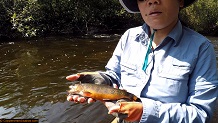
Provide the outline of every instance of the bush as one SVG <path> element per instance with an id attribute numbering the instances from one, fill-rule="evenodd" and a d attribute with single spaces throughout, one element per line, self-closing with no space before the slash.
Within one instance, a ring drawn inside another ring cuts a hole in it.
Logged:
<path id="1" fill-rule="evenodd" d="M 3 1 L 0 1 L 0 38 L 5 37 L 9 37 L 11 33 L 11 28 L 10 30 L 11 25 L 10 20 L 10 16 L 7 15 L 7 10 Z"/>
<path id="2" fill-rule="evenodd" d="M 85 34 L 91 35 L 97 33 L 117 33 L 116 30 L 125 30 L 131 27 L 141 25 L 143 22 L 139 14 L 131 14 L 125 11 L 120 4 L 118 0 L 111 0 L 107 1 L 103 0 L 61 0 L 0 0 L 0 37 L 4 36 L 11 37 L 31 37 L 52 34 Z M 217 34 L 216 32 L 218 29 L 218 5 L 217 0 L 210 0 L 206 1 L 200 0 L 193 5 L 181 11 L 181 17 L 185 22 L 189 26 L 195 29 L 196 31 L 208 34 L 208 33 L 212 33 Z"/>
<path id="3" fill-rule="evenodd" d="M 181 17 L 184 22 L 190 27 L 201 33 L 206 34 L 218 35 L 218 1 L 216 0 L 198 0 L 198 1 L 194 3 L 194 4 L 183 10 L 182 9 Z"/>

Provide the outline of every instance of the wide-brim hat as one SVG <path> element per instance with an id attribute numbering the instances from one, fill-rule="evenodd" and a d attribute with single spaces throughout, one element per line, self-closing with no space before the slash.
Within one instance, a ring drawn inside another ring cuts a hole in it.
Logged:
<path id="1" fill-rule="evenodd" d="M 139 13 L 139 8 L 138 7 L 137 0 L 119 0 L 119 1 L 124 8 L 126 10 L 131 13 Z M 195 0 L 184 0 L 184 7 L 182 8 L 184 8 L 192 4 Z"/>

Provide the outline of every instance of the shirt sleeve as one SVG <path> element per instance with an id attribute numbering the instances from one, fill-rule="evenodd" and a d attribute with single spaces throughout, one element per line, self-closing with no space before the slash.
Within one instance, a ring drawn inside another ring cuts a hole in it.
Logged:
<path id="1" fill-rule="evenodd" d="M 211 120 L 215 107 L 216 101 L 218 94 L 218 78 L 215 52 L 213 46 L 209 41 L 204 41 L 198 49 L 197 54 L 193 67 L 193 70 L 189 76 L 188 83 L 188 90 L 189 88 L 188 95 L 186 101 L 182 102 L 175 103 L 166 103 L 148 98 L 141 98 L 143 106 L 143 112 L 140 123 L 159 123 L 157 122 L 166 123 L 180 123 L 178 122 L 187 123 L 201 123 L 208 122 Z M 120 62 L 123 50 L 128 40 L 129 31 L 127 31 L 121 38 L 115 49 L 115 50 L 106 67 L 106 74 L 112 78 L 113 82 L 119 86 L 123 86 L 121 84 L 121 79 Z"/>
<path id="2" fill-rule="evenodd" d="M 185 123 L 203 123 L 208 122 L 211 120 L 216 103 L 216 100 L 218 96 L 218 78 L 216 66 L 216 58 L 215 53 L 213 47 L 210 43 L 207 42 L 200 47 L 200 50 L 196 61 L 197 61 L 194 69 L 191 75 L 190 74 L 189 85 L 189 95 L 187 98 L 186 102 L 182 103 L 162 103 L 162 102 L 149 99 L 145 98 L 141 98 L 141 100 L 143 104 L 143 114 L 140 122 L 145 123 L 161 122 L 162 123 L 176 123 L 180 122 Z"/>
<path id="3" fill-rule="evenodd" d="M 120 65 L 121 55 L 125 46 L 128 36 L 127 36 L 129 32 L 129 30 L 127 30 L 122 36 L 119 41 L 114 51 L 112 56 L 109 60 L 105 68 L 106 68 L 106 74 L 111 77 L 113 81 L 111 82 L 118 85 L 119 88 L 121 84 L 121 78 Z"/>

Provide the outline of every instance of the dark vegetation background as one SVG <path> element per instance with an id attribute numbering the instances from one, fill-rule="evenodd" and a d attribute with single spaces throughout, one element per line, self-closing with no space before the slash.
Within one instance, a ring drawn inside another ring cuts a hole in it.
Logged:
<path id="1" fill-rule="evenodd" d="M 131 27 L 142 25 L 143 21 L 141 18 L 140 14 L 130 14 L 123 9 L 118 0 L 0 0 L 0 39 L 3 40 L 18 38 L 24 38 L 39 37 L 55 35 L 65 35 L 67 34 L 77 36 L 85 35 L 102 34 L 109 34 L 122 33 L 127 29 Z M 198 0 L 197 2 L 181 11 L 180 17 L 184 23 L 191 28 L 205 35 L 218 36 L 218 0 Z"/>

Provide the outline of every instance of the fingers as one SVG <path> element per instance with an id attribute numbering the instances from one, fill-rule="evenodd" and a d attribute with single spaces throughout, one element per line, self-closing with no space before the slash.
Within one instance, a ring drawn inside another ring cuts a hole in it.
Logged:
<path id="1" fill-rule="evenodd" d="M 68 101 L 72 101 L 78 103 L 78 102 L 81 103 L 85 103 L 86 102 L 91 103 L 95 102 L 95 100 L 91 98 L 87 98 L 77 95 L 68 95 L 67 98 Z"/>
<path id="2" fill-rule="evenodd" d="M 67 96 L 67 101 L 73 101 L 73 100 L 72 96 Z"/>
<path id="3" fill-rule="evenodd" d="M 118 88 L 117 84 L 113 84 L 113 87 L 118 89 Z"/>
<path id="4" fill-rule="evenodd" d="M 82 72 L 77 74 L 85 75 L 90 74 L 90 75 L 97 74 L 99 73 L 97 72 Z"/>
<path id="5" fill-rule="evenodd" d="M 88 103 L 92 103 L 96 101 L 97 100 L 95 100 L 92 98 L 88 98 L 88 102 L 87 100 Z"/>
<path id="6" fill-rule="evenodd" d="M 78 79 L 80 76 L 80 74 L 72 74 L 74 75 L 70 75 L 65 78 L 70 81 L 74 81 Z"/>
<path id="7" fill-rule="evenodd" d="M 67 100 L 70 101 L 83 103 L 86 102 L 86 98 L 84 97 L 82 97 L 78 95 L 69 95 L 68 97 L 67 95 Z"/>
<path id="8" fill-rule="evenodd" d="M 114 102 L 102 101 L 102 102 L 108 109 L 108 110 L 112 107 L 116 105 Z"/>
<path id="9" fill-rule="evenodd" d="M 72 81 L 74 81 L 78 79 L 83 76 L 88 75 L 99 74 L 96 72 L 81 72 L 83 73 L 79 73 L 67 76 L 66 79 Z"/>
<path id="10" fill-rule="evenodd" d="M 115 105 L 115 106 L 110 107 L 108 113 L 109 114 L 115 113 L 119 113 L 120 107 L 119 105 Z"/>
<path id="11" fill-rule="evenodd" d="M 79 95 L 69 95 L 68 97 L 67 95 L 67 100 L 70 101 L 83 103 L 87 101 L 86 100 L 84 97 L 80 97 Z"/>

